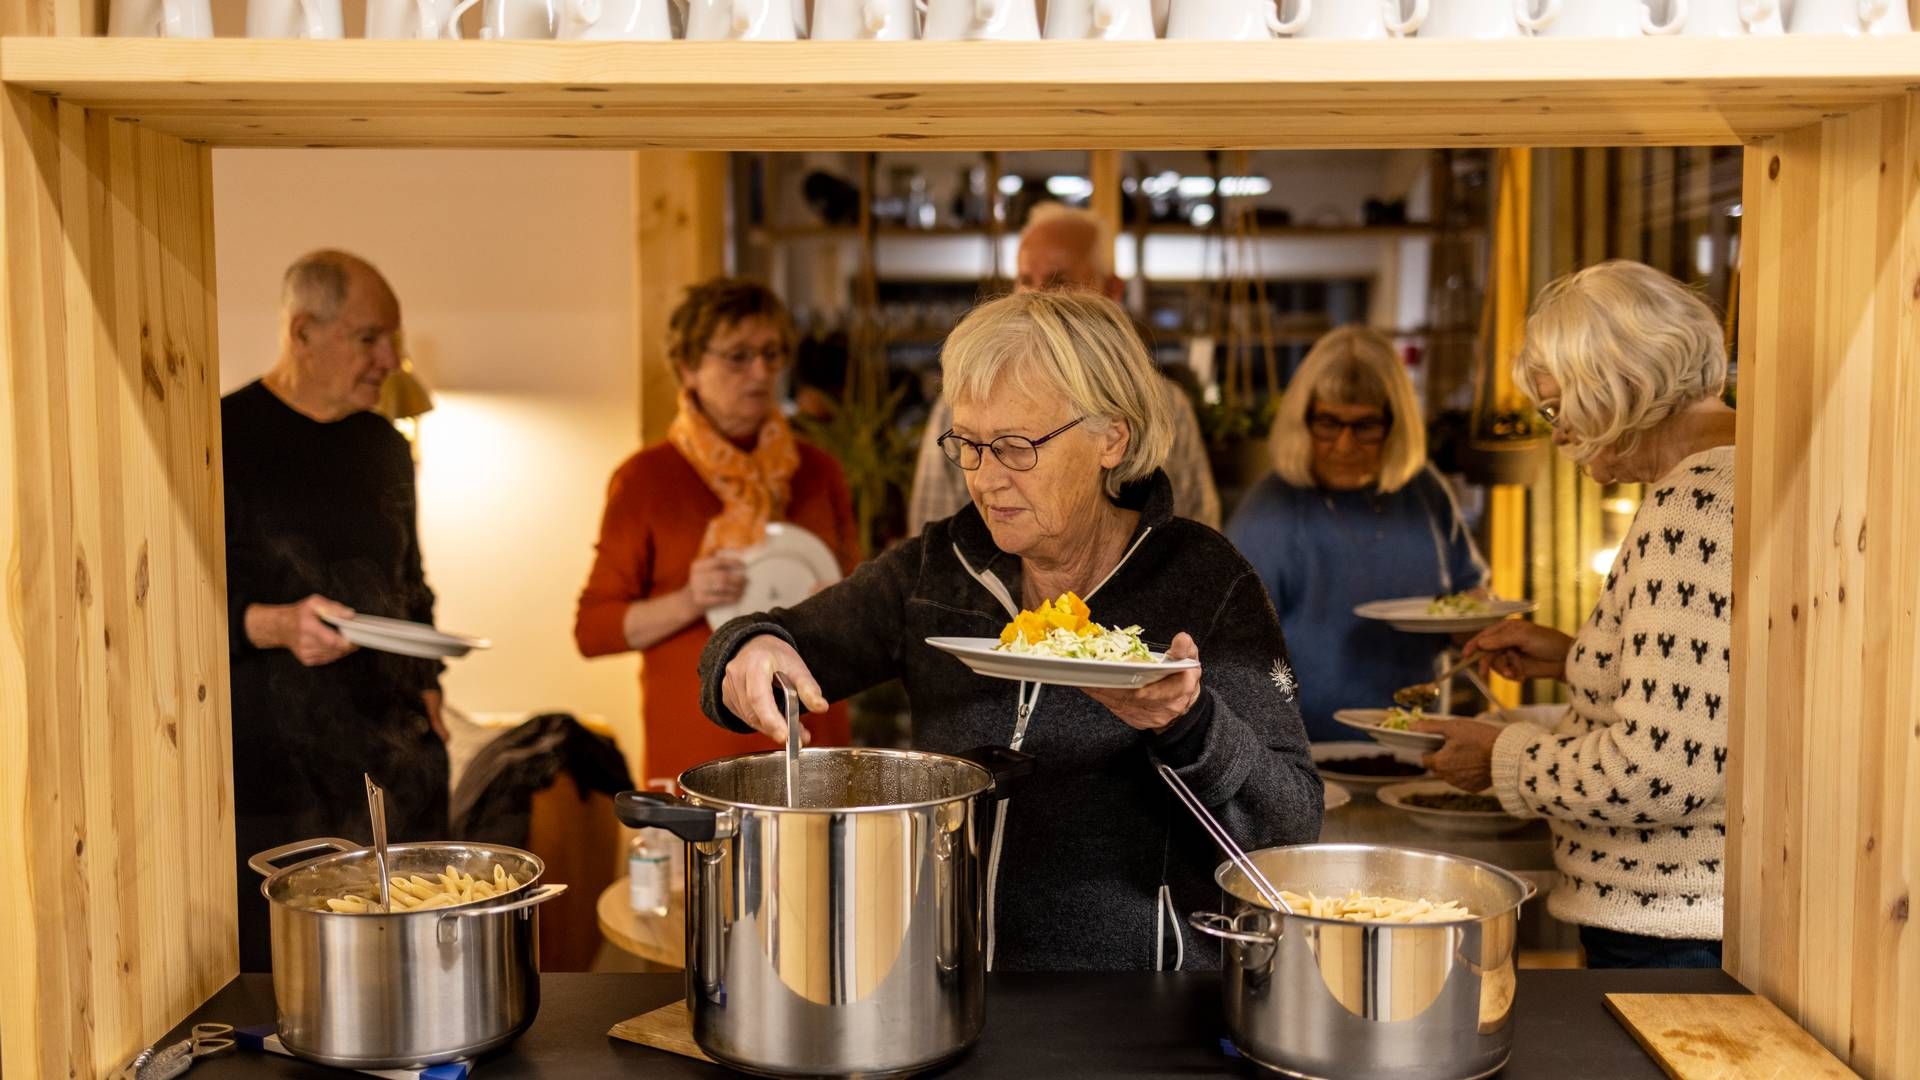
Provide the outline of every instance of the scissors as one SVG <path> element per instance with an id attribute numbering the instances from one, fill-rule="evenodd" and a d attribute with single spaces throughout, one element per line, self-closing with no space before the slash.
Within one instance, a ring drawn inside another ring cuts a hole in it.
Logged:
<path id="1" fill-rule="evenodd" d="M 218 1023 L 199 1023 L 192 1028 L 188 1039 L 163 1048 L 157 1044 L 147 1048 L 109 1075 L 109 1080 L 171 1080 L 187 1072 L 197 1060 L 231 1049 L 235 1044 L 232 1025 Z"/>

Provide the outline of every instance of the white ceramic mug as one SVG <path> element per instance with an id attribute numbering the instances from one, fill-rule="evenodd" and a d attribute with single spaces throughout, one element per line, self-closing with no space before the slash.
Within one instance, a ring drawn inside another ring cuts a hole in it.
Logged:
<path id="1" fill-rule="evenodd" d="M 686 40 L 795 40 L 801 36 L 805 25 L 804 0 L 679 0 L 686 12 Z"/>
<path id="2" fill-rule="evenodd" d="M 1410 7 L 1399 0 L 1322 0 L 1314 5 L 1309 18 L 1296 36 L 1304 38 L 1357 39 L 1378 39 L 1407 36 L 1419 30 L 1429 14 L 1429 0 L 1413 0 Z"/>
<path id="3" fill-rule="evenodd" d="M 809 37 L 815 40 L 910 40 L 918 37 L 917 16 L 913 0 L 815 0 Z"/>
<path id="4" fill-rule="evenodd" d="M 247 37 L 263 39 L 338 39 L 343 37 L 343 21 L 340 0 L 247 0 L 245 31 Z"/>
<path id="5" fill-rule="evenodd" d="M 557 15 L 553 0 L 484 0 L 482 23 L 478 36 L 484 39 L 503 39 L 526 40 L 550 39 L 556 37 Z M 463 4 L 459 10 L 464 12 L 467 5 Z"/>
<path id="6" fill-rule="evenodd" d="M 214 34 L 210 0 L 112 0 L 109 12 L 108 35 L 119 37 L 211 38 Z"/>
<path id="7" fill-rule="evenodd" d="M 1658 36 L 1675 34 L 1684 24 L 1688 15 L 1688 0 L 1670 0 L 1667 22 L 1656 23 L 1648 0 L 1517 0 L 1519 21 L 1525 29 L 1540 36 L 1592 38 Z"/>
<path id="8" fill-rule="evenodd" d="M 1689 0 L 1689 9 L 1681 33 L 1688 36 L 1733 37 L 1778 35 L 1784 32 L 1781 9 L 1778 0 Z"/>
<path id="9" fill-rule="evenodd" d="M 1170 39 L 1211 40 L 1262 40 L 1296 33 L 1308 22 L 1315 7 L 1328 2 L 1354 2 L 1354 0 L 1294 0 L 1295 12 L 1291 19 L 1283 19 L 1281 7 L 1286 0 L 1173 0 L 1166 36 Z"/>
<path id="10" fill-rule="evenodd" d="M 1418 35 L 1422 38 L 1465 38 L 1484 39 L 1523 37 L 1514 0 L 1430 0 L 1430 11 Z"/>
<path id="11" fill-rule="evenodd" d="M 922 37 L 929 40 L 1037 40 L 1040 36 L 1035 0 L 914 0 L 922 16 Z"/>
<path id="12" fill-rule="evenodd" d="M 477 0 L 465 0 L 456 7 L 452 0 L 368 0 L 366 10 L 365 37 L 372 39 L 430 39 L 459 38 L 458 19 Z"/>
<path id="13" fill-rule="evenodd" d="M 1105 40 L 1151 40 L 1156 36 L 1151 0 L 1048 0 L 1044 36 L 1050 40 L 1100 39 Z"/>
<path id="14" fill-rule="evenodd" d="M 1886 35 L 1907 33 L 1912 29 L 1905 0 L 1794 0 L 1787 24 L 1787 32 L 1798 34 Z"/>
<path id="15" fill-rule="evenodd" d="M 673 36 L 667 0 L 562 0 L 555 33 L 558 38 L 584 40 L 670 40 Z"/>

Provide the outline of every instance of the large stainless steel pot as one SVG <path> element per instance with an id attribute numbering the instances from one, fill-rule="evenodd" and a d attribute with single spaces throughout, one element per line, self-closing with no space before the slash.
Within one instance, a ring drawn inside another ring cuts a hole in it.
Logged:
<path id="1" fill-rule="evenodd" d="M 266 877 L 261 890 L 270 902 L 271 951 L 280 1040 L 291 1053 L 326 1064 L 349 1068 L 415 1068 L 483 1053 L 515 1039 L 532 1023 L 538 1008 L 538 905 L 564 892 L 567 886 L 539 883 L 545 865 L 533 854 L 506 846 L 457 843 L 401 844 L 387 850 L 392 875 L 438 875 L 447 865 L 489 880 L 496 863 L 527 884 L 497 900 L 444 909 L 376 914 L 335 913 L 326 909 L 324 899 L 354 892 L 371 896 L 377 880 L 372 851 L 342 839 L 322 838 L 294 843 L 254 855 L 248 865 Z M 323 849 L 334 852 L 280 869 L 277 861 Z"/>
<path id="2" fill-rule="evenodd" d="M 1511 1048 L 1517 924 L 1520 906 L 1535 893 L 1533 885 L 1501 869 L 1473 860 L 1410 849 L 1358 844 L 1328 844 L 1265 849 L 1251 854 L 1254 864 L 1278 890 L 1344 897 L 1352 889 L 1368 895 L 1459 902 L 1476 914 L 1471 921 L 1442 924 L 1359 923 L 1274 912 L 1230 861 L 1215 873 L 1229 914 L 1195 913 L 1194 928 L 1224 941 L 1223 994 L 1227 1024 L 1236 1047 L 1247 1059 L 1291 1076 L 1313 1078 L 1366 1076 L 1375 1080 L 1461 1080 L 1489 1075 L 1504 1066 Z"/>
<path id="3" fill-rule="evenodd" d="M 716 1061 L 753 1073 L 795 1076 L 904 1074 L 928 1067 L 965 1051 L 984 1026 L 984 843 L 989 801 L 1009 777 L 1031 766 L 1031 758 L 998 747 L 971 754 L 989 764 L 946 755 L 877 749 L 808 749 L 801 754 L 797 798 L 788 807 L 784 753 L 737 756 L 699 765 L 678 777 L 684 799 L 648 792 L 624 792 L 616 801 L 618 816 L 628 826 L 667 828 L 689 843 L 686 918 L 689 1001 L 696 1043 Z"/>

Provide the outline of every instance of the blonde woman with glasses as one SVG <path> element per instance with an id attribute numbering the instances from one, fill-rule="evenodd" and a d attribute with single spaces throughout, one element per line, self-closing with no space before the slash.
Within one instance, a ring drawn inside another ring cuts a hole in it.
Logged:
<path id="1" fill-rule="evenodd" d="M 1172 436 L 1160 379 L 1122 308 L 1091 292 L 1019 293 L 978 307 L 957 327 L 942 349 L 943 389 L 954 415 L 939 444 L 964 476 L 970 503 L 793 608 L 746 616 L 720 627 L 701 660 L 705 712 L 723 726 L 784 739 L 787 724 L 770 691 L 775 672 L 789 676 L 810 712 L 887 679 L 902 679 L 912 707 L 914 748 L 955 754 L 986 745 L 1008 746 L 1035 756 L 1035 774 L 1007 803 L 989 859 L 989 962 L 998 970 L 1133 970 L 1217 967 L 1219 954 L 1188 928 L 1187 913 L 1217 903 L 1215 848 L 1155 774 L 1161 763 L 1174 768 L 1245 848 L 1308 842 L 1318 837 L 1323 797 L 1296 709 L 1285 644 L 1259 578 L 1217 531 L 1174 515 L 1172 487 L 1162 467 Z M 925 642 L 928 637 L 996 637 L 1013 617 L 1071 591 L 1084 598 L 1095 623 L 1139 627 L 1148 646 L 1201 664 L 1136 690 L 1085 690 L 987 679 Z"/>
<path id="2" fill-rule="evenodd" d="M 1315 343 L 1283 394 L 1269 439 L 1274 471 L 1249 492 L 1228 525 L 1227 535 L 1261 574 L 1300 670 L 1302 711 L 1310 738 L 1346 740 L 1354 735 L 1331 718 L 1335 709 L 1385 704 L 1399 688 L 1431 678 L 1446 637 L 1406 634 L 1353 614 L 1357 605 L 1379 599 L 1483 590 L 1488 573 L 1444 480 L 1427 462 L 1425 427 L 1413 388 L 1389 340 L 1372 329 L 1352 325 L 1334 330 Z"/>

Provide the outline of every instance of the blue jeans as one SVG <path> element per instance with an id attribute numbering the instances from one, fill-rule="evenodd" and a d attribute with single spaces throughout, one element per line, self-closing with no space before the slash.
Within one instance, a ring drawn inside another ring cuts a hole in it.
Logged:
<path id="1" fill-rule="evenodd" d="M 1588 967 L 1594 969 L 1649 968 L 1720 968 L 1722 964 L 1722 943 L 1718 940 L 1661 938 L 1627 933 L 1583 925 L 1578 933 L 1586 954 Z"/>

